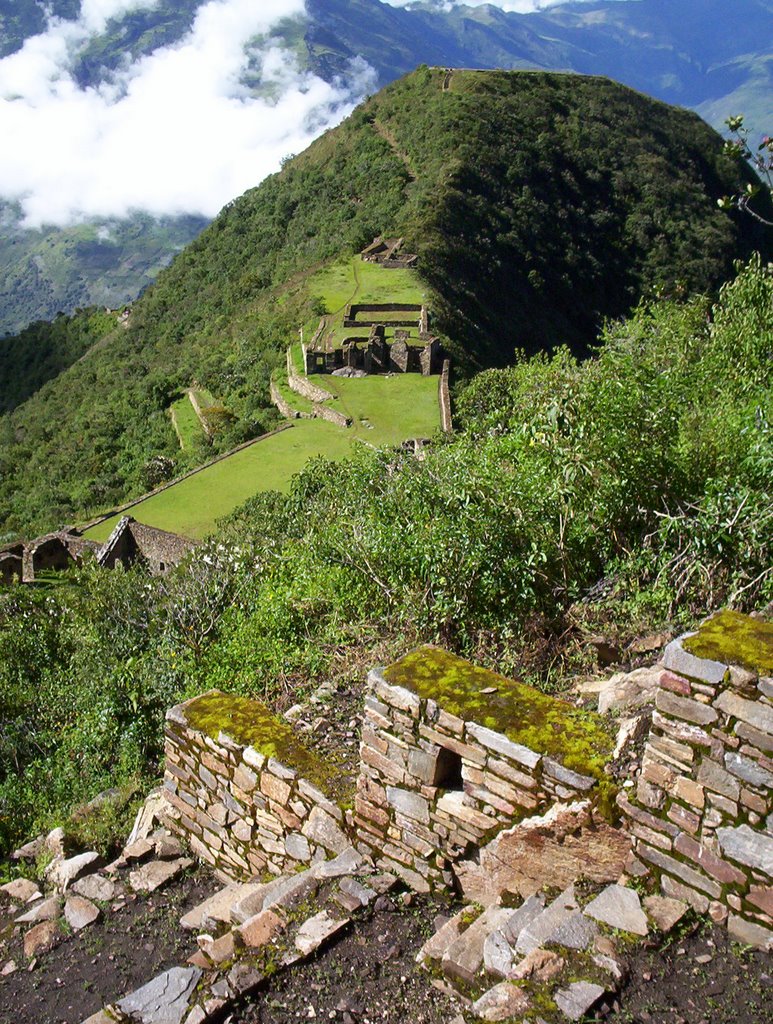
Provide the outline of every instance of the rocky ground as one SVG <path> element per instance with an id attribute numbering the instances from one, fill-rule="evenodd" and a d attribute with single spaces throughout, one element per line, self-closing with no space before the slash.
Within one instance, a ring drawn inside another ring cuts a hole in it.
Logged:
<path id="1" fill-rule="evenodd" d="M 279 973 L 234 1012 L 230 1024 L 287 1024 L 298 1021 L 336 1021 L 340 1024 L 460 1024 L 474 1020 L 462 1002 L 436 987 L 442 983 L 415 963 L 416 952 L 434 931 L 438 915 L 447 915 L 456 909 L 422 898 L 393 895 L 380 900 L 342 934 L 308 961 Z M 192 935 L 179 929 L 179 917 L 219 887 L 215 879 L 201 869 L 174 881 L 162 891 L 132 898 L 113 913 L 107 907 L 100 920 L 76 935 L 63 932 L 56 947 L 29 960 L 23 956 L 20 935 L 10 940 L 3 954 L 18 963 L 18 970 L 0 979 L 0 1023 L 5 1024 L 78 1024 L 103 1004 L 139 986 L 169 966 L 183 963 L 196 947 Z M 768 955 L 731 944 L 724 930 L 689 917 L 669 937 L 649 939 L 623 956 L 628 976 L 618 996 L 596 1014 L 614 1024 L 765 1024 L 773 1004 L 773 965 Z"/>

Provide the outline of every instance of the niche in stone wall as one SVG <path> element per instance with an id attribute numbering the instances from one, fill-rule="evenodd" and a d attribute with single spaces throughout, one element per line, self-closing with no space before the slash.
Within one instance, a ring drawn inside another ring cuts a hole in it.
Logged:
<path id="1" fill-rule="evenodd" d="M 462 759 L 459 754 L 445 747 L 440 747 L 435 766 L 433 785 L 439 789 L 450 791 L 462 791 L 464 787 L 462 771 Z"/>

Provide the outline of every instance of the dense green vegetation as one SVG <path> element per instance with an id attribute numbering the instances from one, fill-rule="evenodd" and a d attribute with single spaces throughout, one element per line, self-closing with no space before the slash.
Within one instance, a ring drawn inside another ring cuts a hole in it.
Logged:
<path id="1" fill-rule="evenodd" d="M 729 216 L 715 206 L 719 196 L 735 192 L 739 176 L 750 173 L 723 153 L 721 139 L 694 115 L 664 106 L 608 81 L 553 74 L 456 73 L 447 92 L 443 73 L 423 69 L 384 90 L 271 178 L 233 203 L 182 253 L 135 305 L 129 330 L 78 363 L 0 422 L 0 532 L 32 533 L 90 516 L 146 489 L 150 460 L 161 454 L 185 469 L 198 459 L 194 452 L 181 452 L 166 408 L 196 378 L 228 411 L 210 450 L 220 452 L 275 425 L 277 416 L 269 406 L 268 383 L 289 339 L 319 311 L 305 279 L 344 253 L 354 253 L 379 233 L 402 234 L 421 255 L 421 274 L 459 373 L 512 361 L 516 347 L 530 351 L 564 343 L 585 351 L 605 317 L 624 314 L 643 294 L 709 291 L 728 273 L 732 259 L 759 243 L 767 259 L 771 248 L 752 220 Z"/>
<path id="2" fill-rule="evenodd" d="M 95 344 L 117 327 L 116 316 L 101 310 L 89 309 L 77 312 L 73 317 L 60 316 L 51 322 L 41 321 L 32 324 L 18 335 L 0 338 L 0 413 L 8 412 L 20 404 L 81 357 Z"/>
<path id="3" fill-rule="evenodd" d="M 73 586 L 45 590 L 14 586 L 0 597 L 0 842 L 10 845 L 111 784 L 150 777 L 158 771 L 164 710 L 178 700 L 213 687 L 280 705 L 326 676 L 361 679 L 365 667 L 403 654 L 419 642 L 438 641 L 507 675 L 522 673 L 551 689 L 563 672 L 588 665 L 588 637 L 600 631 L 621 641 L 660 624 L 690 625 L 704 612 L 729 602 L 742 610 L 773 599 L 773 515 L 768 494 L 773 458 L 769 369 L 773 340 L 773 276 L 756 260 L 724 287 L 714 309 L 706 299 L 652 301 L 606 329 L 596 356 L 579 364 L 567 350 L 522 358 L 514 367 L 480 373 L 458 399 L 462 428 L 454 438 L 439 440 L 423 461 L 398 451 L 362 449 L 348 461 L 310 463 L 285 494 L 264 493 L 249 500 L 191 560 L 164 578 L 149 579 L 141 568 L 107 573 L 88 566 L 74 573 Z"/>

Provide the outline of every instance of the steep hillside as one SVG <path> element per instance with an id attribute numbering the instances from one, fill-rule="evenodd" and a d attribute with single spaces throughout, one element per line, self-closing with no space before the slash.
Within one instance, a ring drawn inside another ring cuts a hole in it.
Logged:
<path id="1" fill-rule="evenodd" d="M 402 8 L 380 0 L 309 0 L 289 6 L 293 16 L 276 19 L 267 35 L 251 40 L 242 76 L 234 86 L 241 96 L 276 98 L 284 85 L 262 78 L 266 48 L 280 48 L 286 68 L 315 72 L 326 82 L 352 78 L 352 59 L 371 68 L 380 87 L 424 63 L 441 66 L 556 70 L 605 75 L 671 103 L 692 107 L 720 130 L 727 117 L 743 111 L 752 133 L 769 130 L 770 96 L 773 89 L 773 55 L 770 42 L 772 0 L 737 0 L 731 7 L 721 0 L 601 0 L 561 3 L 528 15 L 501 9 L 495 5 L 418 2 Z M 96 302 L 115 306 L 136 296 L 176 251 L 197 235 L 205 220 L 192 216 L 155 219 L 139 212 L 113 224 L 91 220 L 78 227 L 28 231 L 11 205 L 0 195 L 0 334 L 21 329 L 29 322 Z M 156 0 L 151 4 L 127 2 L 104 9 L 114 12 L 104 25 L 68 41 L 68 69 L 75 92 L 114 86 L 121 69 L 184 41 L 204 0 Z M 81 0 L 0 0 L 0 59 L 19 50 L 28 38 L 45 30 L 47 12 L 71 22 L 84 10 Z M 361 96 L 363 86 L 353 83 L 353 95 Z"/>
<path id="2" fill-rule="evenodd" d="M 59 525 L 144 489 L 146 464 L 158 452 L 184 461 L 165 409 L 194 378 L 230 411 L 214 449 L 224 449 L 272 425 L 267 379 L 287 342 L 316 312 L 303 275 L 346 251 L 355 252 L 380 232 L 406 236 L 421 256 L 421 275 L 431 290 L 434 321 L 461 372 L 512 362 L 517 347 L 531 351 L 564 343 L 585 352 L 605 318 L 621 315 L 647 293 L 709 291 L 728 273 L 732 260 L 766 243 L 751 219 L 733 219 L 717 209 L 716 198 L 734 189 L 739 169 L 722 155 L 721 139 L 694 115 L 665 106 L 606 80 L 540 73 L 454 73 L 422 69 L 384 90 L 256 189 L 230 204 L 136 304 L 130 326 L 2 421 L 0 520 L 9 532 Z"/>

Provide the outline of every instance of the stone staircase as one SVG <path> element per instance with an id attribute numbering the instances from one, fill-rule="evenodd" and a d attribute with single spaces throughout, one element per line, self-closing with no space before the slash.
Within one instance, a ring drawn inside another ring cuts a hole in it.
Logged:
<path id="1" fill-rule="evenodd" d="M 434 984 L 468 1005 L 471 1015 L 486 1021 L 578 1021 L 617 990 L 624 977 L 622 949 L 653 931 L 669 931 L 689 909 L 686 903 L 661 897 L 646 897 L 643 906 L 636 891 L 624 885 L 595 886 L 596 895 L 588 895 L 586 886 L 575 882 L 551 900 L 543 891 L 530 896 L 514 908 L 495 903 L 484 909 L 469 906 L 441 924 L 432 938 L 421 948 L 416 960 L 436 976 Z"/>

